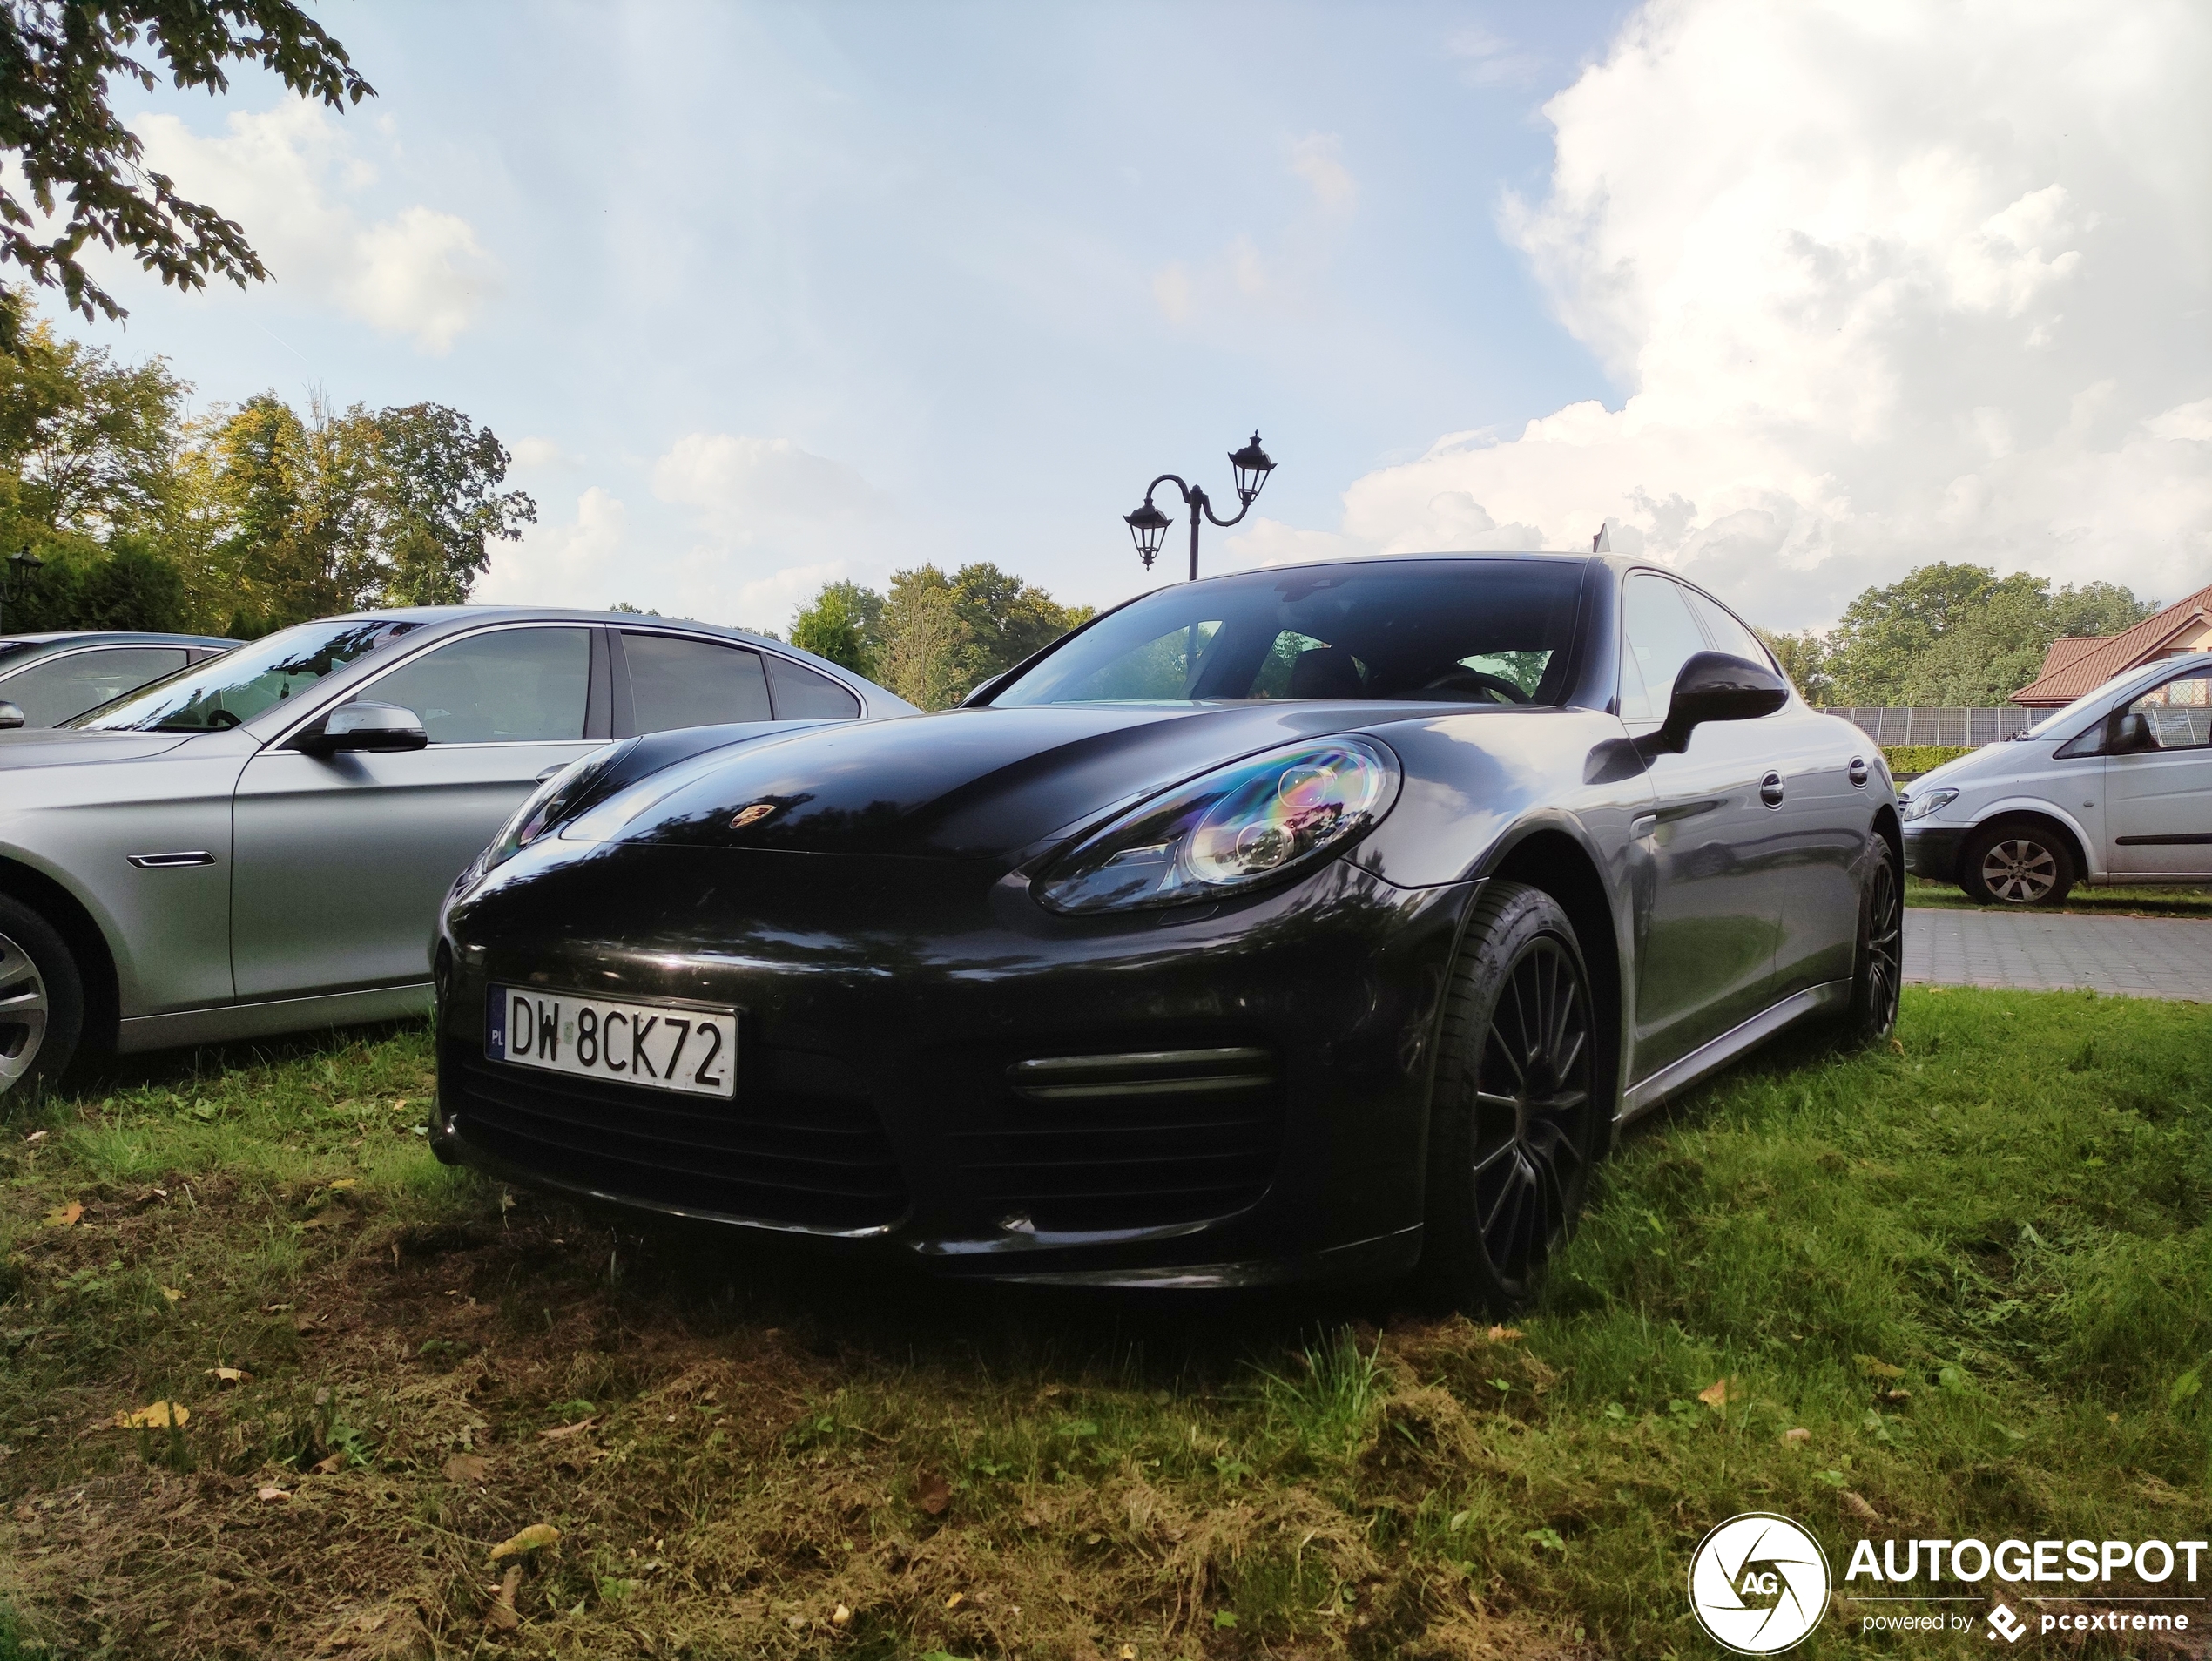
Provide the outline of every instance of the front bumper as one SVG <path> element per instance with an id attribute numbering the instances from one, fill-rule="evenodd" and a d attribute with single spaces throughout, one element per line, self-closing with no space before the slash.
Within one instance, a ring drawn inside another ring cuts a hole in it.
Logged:
<path id="1" fill-rule="evenodd" d="M 1906 870 L 1912 874 L 1927 880 L 1949 883 L 1957 881 L 1959 851 L 1971 828 L 1950 826 L 1907 824 L 1902 828 Z"/>
<path id="2" fill-rule="evenodd" d="M 1021 880 L 979 862 L 617 846 L 502 873 L 448 907 L 441 928 L 440 1098 L 432 1136 L 440 1157 L 601 1203 L 909 1255 L 949 1273 L 1109 1283 L 1225 1285 L 1294 1277 L 1382 1275 L 1418 1256 L 1429 1073 L 1439 998 L 1459 924 L 1479 883 L 1403 890 L 1340 861 L 1287 889 L 1242 901 L 1101 919 L 1058 917 L 1035 906 Z M 739 1009 L 739 1094 L 717 1104 L 516 1068 L 484 1058 L 486 989 L 494 984 Z"/>

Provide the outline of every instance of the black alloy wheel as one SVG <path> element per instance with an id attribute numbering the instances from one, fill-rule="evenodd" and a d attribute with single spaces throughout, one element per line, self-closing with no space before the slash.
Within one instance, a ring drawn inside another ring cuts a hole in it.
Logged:
<path id="1" fill-rule="evenodd" d="M 1527 1300 L 1549 1256 L 1567 1239 L 1581 1208 L 1611 1090 L 1597 1083 L 1596 1007 L 1571 922 L 1550 895 L 1527 885 L 1494 880 L 1479 899 L 1447 989 L 1433 1094 L 1422 1273 L 1434 1293 L 1454 1306 L 1506 1312 Z"/>
<path id="2" fill-rule="evenodd" d="M 1896 854 L 1887 839 L 1875 835 L 1868 871 L 1863 886 L 1853 976 L 1844 1025 L 1844 1043 L 1854 1046 L 1871 1045 L 1889 1036 L 1896 1025 L 1901 996 L 1903 906 Z"/>
<path id="3" fill-rule="evenodd" d="M 2063 901 L 2075 880 L 2073 858 L 2063 840 L 2035 824 L 2015 821 L 1986 827 L 1969 839 L 1961 854 L 1960 885 L 1971 898 L 1984 903 L 2019 906 L 2054 906 Z"/>
<path id="4" fill-rule="evenodd" d="M 82 982 L 64 941 L 40 915 L 10 897 L 0 894 L 0 1097 L 35 1097 L 57 1080 L 73 1057 L 81 1036 L 84 1010 Z"/>

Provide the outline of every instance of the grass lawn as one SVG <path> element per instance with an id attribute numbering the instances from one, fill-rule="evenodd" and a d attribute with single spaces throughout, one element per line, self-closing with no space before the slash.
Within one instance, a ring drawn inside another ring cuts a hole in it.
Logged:
<path id="1" fill-rule="evenodd" d="M 1744 1509 L 1787 1512 L 1824 1538 L 1838 1576 L 1856 1536 L 2171 1538 L 2204 1535 L 2212 1330 L 2212 1016 L 2190 1006 L 2094 997 L 1909 989 L 1898 1046 L 1840 1059 L 1804 1043 L 1750 1063 L 1629 1139 L 1542 1304 L 1507 1328 L 1415 1313 L 1385 1293 L 1189 1300 L 941 1286 L 871 1264 L 825 1265 L 691 1232 L 635 1233 L 437 1167 L 415 1131 L 429 1081 L 421 1031 L 170 1060 L 0 1126 L 0 1656 L 211 1656 L 1710 1657 L 1681 1590 L 1691 1547 L 1712 1523 Z M 1795 1654 L 1988 1655 L 1977 1606 L 1967 1633 L 1864 1639 L 1846 1607 Z M 115 1416 L 165 1400 L 190 1408 L 181 1429 L 116 1428 Z M 540 1523 L 559 1540 L 495 1561 L 492 1548 Z"/>
<path id="2" fill-rule="evenodd" d="M 2074 888 L 2057 912 L 2087 915 L 2168 916 L 2212 918 L 2212 885 Z M 1968 897 L 1956 885 L 1907 876 L 1905 903 L 1913 908 L 1987 909 Z"/>

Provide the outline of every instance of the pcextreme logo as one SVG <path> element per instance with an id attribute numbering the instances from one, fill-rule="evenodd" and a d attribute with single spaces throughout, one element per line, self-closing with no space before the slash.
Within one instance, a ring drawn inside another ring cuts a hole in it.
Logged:
<path id="1" fill-rule="evenodd" d="M 1819 1543 L 1798 1523 L 1780 1515 L 1754 1512 L 1734 1516 L 1712 1529 L 1696 1549 L 1689 1575 L 1689 1599 L 1700 1624 L 1716 1643 L 1740 1654 L 1770 1655 L 1792 1648 L 1810 1633 L 1827 1610 L 1831 1583 L 1828 1565 Z"/>

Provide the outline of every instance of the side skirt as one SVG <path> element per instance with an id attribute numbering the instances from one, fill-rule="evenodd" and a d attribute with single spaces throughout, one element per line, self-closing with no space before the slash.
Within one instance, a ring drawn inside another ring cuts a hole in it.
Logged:
<path id="1" fill-rule="evenodd" d="M 1764 1040 L 1810 1015 L 1848 1003 L 1851 982 L 1845 978 L 1801 989 L 1626 1090 L 1616 1123 L 1624 1124 L 1658 1106 L 1666 1098 L 1729 1063 Z"/>
<path id="2" fill-rule="evenodd" d="M 122 1054 L 419 1016 L 431 1012 L 434 988 L 427 981 L 368 990 L 233 1005 L 124 1019 L 120 1022 L 116 1051 Z"/>

